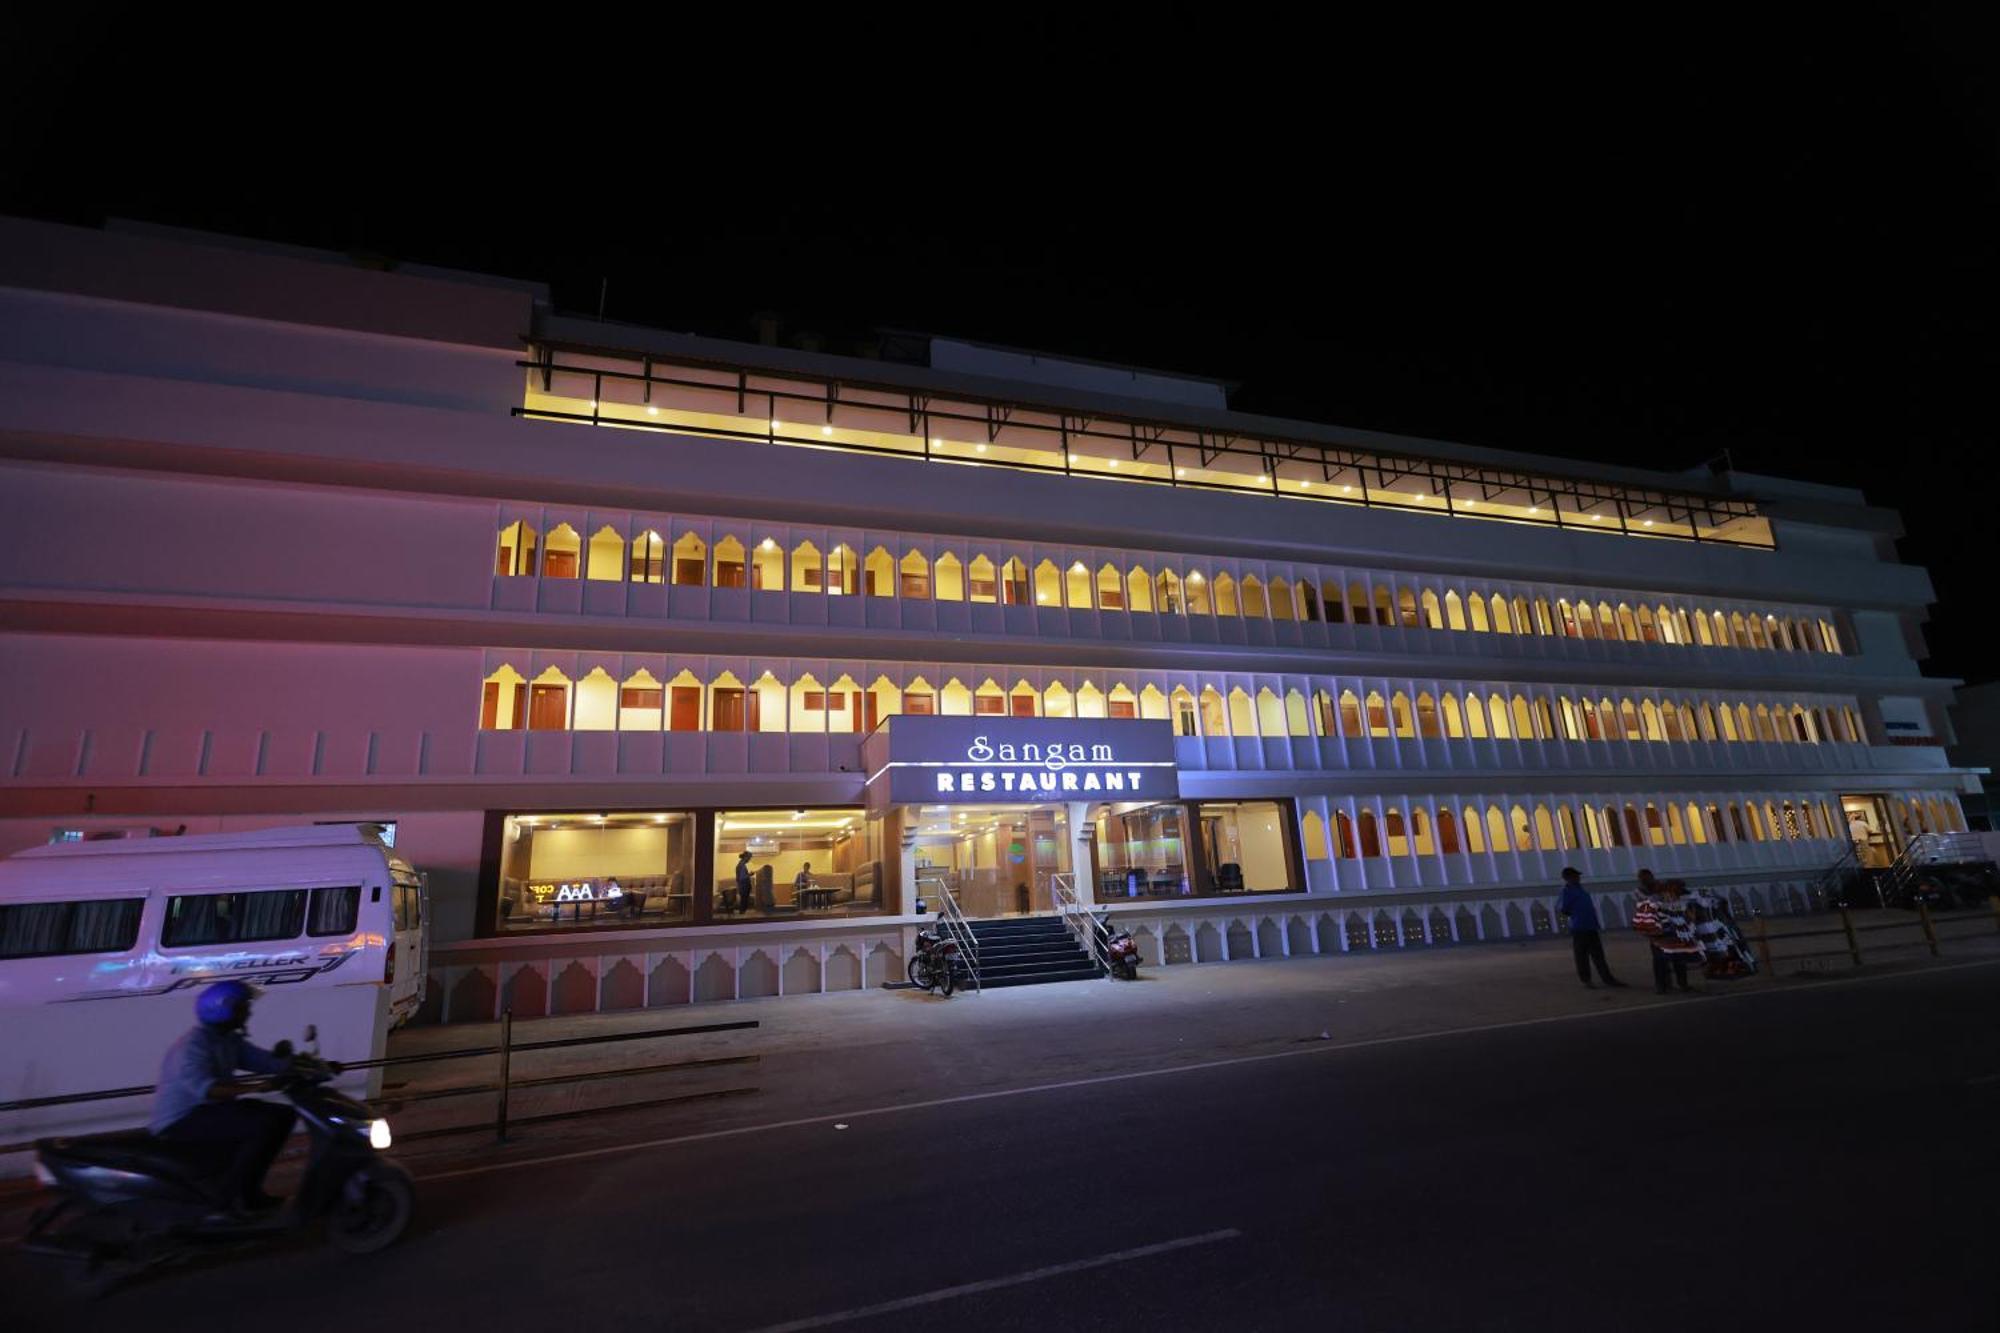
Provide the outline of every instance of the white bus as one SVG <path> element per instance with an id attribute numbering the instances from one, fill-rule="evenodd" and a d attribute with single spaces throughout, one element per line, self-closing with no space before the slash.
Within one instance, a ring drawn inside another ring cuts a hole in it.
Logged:
<path id="1" fill-rule="evenodd" d="M 138 838 L 50 844 L 0 860 L 0 1104 L 152 1085 L 167 1045 L 194 1023 L 193 1001 L 201 988 L 223 978 L 238 978 L 262 989 L 250 1026 L 250 1038 L 266 1047 L 316 1026 L 322 1055 L 341 1062 L 381 1057 L 389 1031 L 423 1003 L 428 908 L 422 877 L 390 852 L 370 825 L 325 825 L 206 835 Z M 78 1133 L 143 1124 L 151 1101 L 144 1093 L 106 1100 L 0 1111 L 0 1146 L 56 1133 Z M 364 1097 L 380 1086 L 376 1071 L 356 1071 L 341 1084 Z M 27 1153 L 0 1154 L 0 1175 L 28 1169 Z"/>

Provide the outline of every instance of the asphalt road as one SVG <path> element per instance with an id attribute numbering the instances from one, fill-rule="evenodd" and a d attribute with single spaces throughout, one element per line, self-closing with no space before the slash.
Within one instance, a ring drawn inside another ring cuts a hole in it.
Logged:
<path id="1" fill-rule="evenodd" d="M 1956 1329 L 1999 1328 L 2000 1186 L 2000 967 L 1990 963 L 1727 999 L 1679 996 L 1667 1006 L 1346 1049 L 1312 1042 L 1278 1057 L 963 1101 L 652 1146 L 425 1181 L 414 1232 L 390 1253 L 358 1261 L 303 1242 L 162 1273 L 92 1304 L 78 1304 L 40 1259 L 0 1249 L 10 1328 L 193 1330 L 258 1322 L 293 1329 L 759 1330 L 774 1327 L 1020 1329 Z"/>

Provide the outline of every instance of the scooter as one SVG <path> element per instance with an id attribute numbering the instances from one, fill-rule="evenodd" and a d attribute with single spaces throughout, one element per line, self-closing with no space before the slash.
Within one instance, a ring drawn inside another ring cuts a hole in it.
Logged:
<path id="1" fill-rule="evenodd" d="M 1110 920 L 1107 914 L 1099 917 L 1097 923 L 1104 940 L 1104 953 L 1109 970 L 1113 976 L 1129 981 L 1137 979 L 1140 956 L 1137 944 L 1129 932 L 1110 924 Z"/>
<path id="2" fill-rule="evenodd" d="M 142 1130 L 43 1140 L 36 1144 L 36 1174 L 58 1197 L 32 1218 L 23 1248 L 71 1260 L 80 1285 L 95 1294 L 150 1268 L 208 1249 L 258 1241 L 323 1223 L 326 1241 L 349 1254 L 371 1253 L 394 1243 L 406 1229 L 414 1207 L 414 1186 L 406 1171 L 378 1155 L 392 1144 L 389 1124 L 366 1105 L 326 1086 L 341 1070 L 311 1054 L 295 1054 L 281 1041 L 273 1052 L 291 1058 L 288 1070 L 252 1082 L 284 1096 L 298 1111 L 311 1140 L 308 1166 L 298 1191 L 283 1207 L 266 1214 L 240 1213 L 223 1197 L 213 1148 L 164 1141 Z"/>

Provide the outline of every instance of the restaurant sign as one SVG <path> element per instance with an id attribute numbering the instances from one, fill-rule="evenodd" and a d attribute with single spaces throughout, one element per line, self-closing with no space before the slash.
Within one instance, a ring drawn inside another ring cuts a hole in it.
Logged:
<path id="1" fill-rule="evenodd" d="M 1178 795 L 1173 733 L 1168 722 L 1136 719 L 1057 719 L 992 716 L 902 716 L 893 717 L 881 730 L 887 747 L 871 746 L 871 797 L 878 784 L 887 783 L 889 803 L 998 803 L 1076 800 L 1168 800 Z"/>

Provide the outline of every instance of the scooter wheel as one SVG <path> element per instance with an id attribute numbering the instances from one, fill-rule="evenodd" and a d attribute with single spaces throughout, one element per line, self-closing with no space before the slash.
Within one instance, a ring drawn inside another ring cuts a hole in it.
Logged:
<path id="1" fill-rule="evenodd" d="M 359 1168 L 342 1181 L 339 1194 L 326 1217 L 326 1237 L 333 1246 L 352 1255 L 376 1252 L 394 1243 L 405 1232 L 414 1208 L 414 1188 L 410 1176 L 398 1166 L 378 1161 Z"/>

